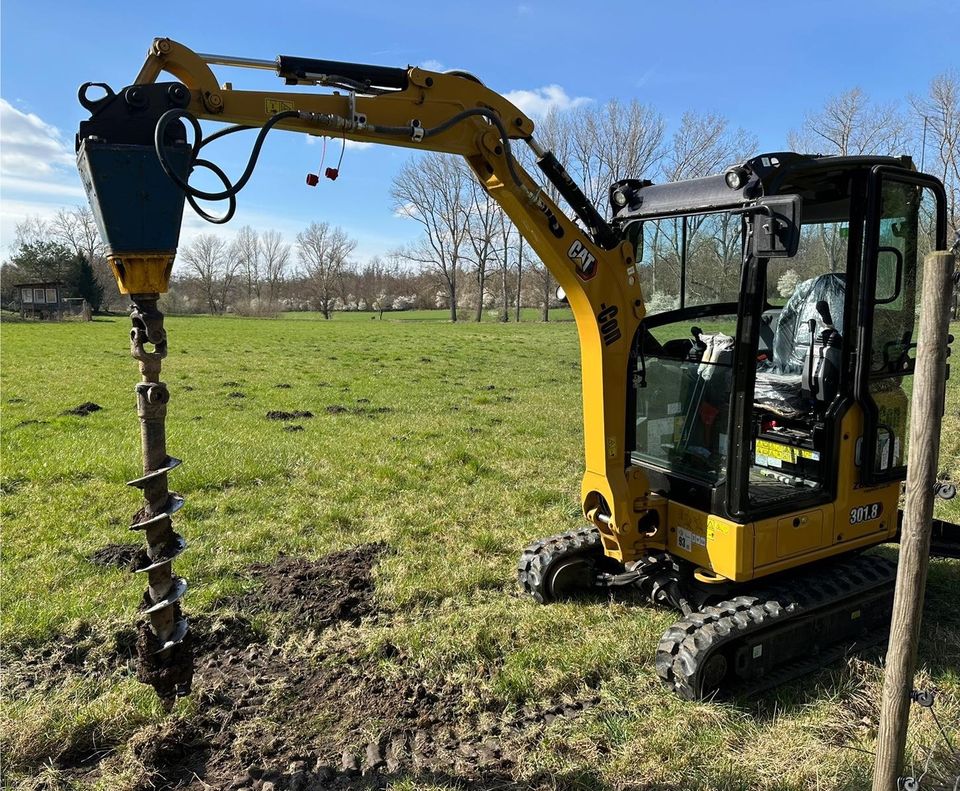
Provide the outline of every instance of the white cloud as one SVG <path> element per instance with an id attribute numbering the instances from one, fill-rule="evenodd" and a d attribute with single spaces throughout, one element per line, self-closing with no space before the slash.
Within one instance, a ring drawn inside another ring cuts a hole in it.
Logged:
<path id="1" fill-rule="evenodd" d="M 73 184 L 69 181 L 34 181 L 29 179 L 10 176 L 4 176 L 2 180 L 2 187 L 4 192 L 12 192 L 22 194 L 27 193 L 38 196 L 48 196 L 65 199 L 78 200 L 84 199 L 86 194 L 77 178 Z"/>
<path id="2" fill-rule="evenodd" d="M 442 72 L 446 70 L 446 65 L 435 59 L 427 59 L 421 63 L 419 67 L 425 70 L 435 72 Z"/>
<path id="3" fill-rule="evenodd" d="M 0 245 L 10 245 L 14 238 L 16 224 L 33 215 L 50 220 L 65 203 L 75 204 L 83 201 L 84 193 L 77 173 L 74 154 L 60 130 L 44 121 L 35 114 L 21 111 L 0 97 Z"/>
<path id="4" fill-rule="evenodd" d="M 25 179 L 44 179 L 57 175 L 67 168 L 74 166 L 74 157 L 57 128 L 46 123 L 37 115 L 20 111 L 4 99 L 0 98 L 0 175 Z"/>
<path id="5" fill-rule="evenodd" d="M 347 149 L 361 150 L 372 147 L 374 143 L 368 142 L 356 141 L 347 139 L 345 141 Z M 339 155 L 339 149 L 342 138 L 331 137 L 327 139 L 328 155 L 332 149 Z M 309 145 L 315 145 L 322 142 L 322 136 L 316 135 L 307 135 L 306 140 Z"/>
<path id="6" fill-rule="evenodd" d="M 565 111 L 584 105 L 593 100 L 587 97 L 570 97 L 562 86 L 556 84 L 552 84 L 531 90 L 517 90 L 506 92 L 504 96 L 526 114 L 534 118 L 543 118 L 550 110 Z"/>
<path id="7" fill-rule="evenodd" d="M 526 4 L 519 4 L 516 8 L 517 14 L 521 16 L 528 16 L 533 14 L 533 9 L 530 5 Z"/>

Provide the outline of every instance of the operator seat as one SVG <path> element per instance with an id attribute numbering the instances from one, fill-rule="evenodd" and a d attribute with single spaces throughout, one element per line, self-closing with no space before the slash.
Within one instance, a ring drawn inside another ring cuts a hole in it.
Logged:
<path id="1" fill-rule="evenodd" d="M 817 303 L 826 303 L 834 325 L 842 330 L 844 317 L 845 277 L 844 273 L 826 273 L 799 283 L 779 314 L 771 348 L 771 359 L 756 374 L 755 403 L 757 407 L 788 417 L 808 412 L 809 405 L 802 395 L 802 373 L 811 342 L 810 321 L 815 320 L 818 334 L 825 325 Z"/>

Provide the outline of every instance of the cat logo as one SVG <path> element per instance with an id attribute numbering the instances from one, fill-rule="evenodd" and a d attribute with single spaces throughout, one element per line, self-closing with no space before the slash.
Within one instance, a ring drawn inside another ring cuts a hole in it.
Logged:
<path id="1" fill-rule="evenodd" d="M 605 346 L 608 346 L 621 338 L 621 333 L 617 319 L 618 309 L 616 305 L 607 306 L 604 302 L 600 304 L 601 310 L 597 316 L 598 324 Z"/>
<path id="2" fill-rule="evenodd" d="M 580 240 L 575 240 L 569 249 L 568 256 L 571 260 L 575 262 L 577 274 L 583 280 L 589 280 L 596 274 L 597 266 L 597 261 L 595 256 L 587 250 L 584 244 Z"/>

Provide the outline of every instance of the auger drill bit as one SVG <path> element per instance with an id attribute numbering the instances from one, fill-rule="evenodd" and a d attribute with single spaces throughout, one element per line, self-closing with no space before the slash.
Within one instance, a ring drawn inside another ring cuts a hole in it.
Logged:
<path id="1" fill-rule="evenodd" d="M 164 315 L 157 308 L 158 294 L 132 295 L 131 355 L 138 361 L 141 380 L 136 386 L 138 416 L 140 421 L 144 475 L 127 483 L 142 490 L 145 504 L 134 516 L 131 530 L 143 530 L 147 545 L 134 572 L 147 574 L 148 586 L 143 597 L 142 609 L 149 621 L 140 624 L 138 638 L 138 678 L 153 687 L 167 709 L 171 708 L 176 698 L 189 693 L 193 674 L 193 655 L 188 623 L 181 610 L 180 601 L 187 588 L 186 581 L 172 573 L 172 561 L 187 547 L 184 538 L 173 530 L 172 515 L 183 506 L 184 498 L 168 489 L 168 474 L 182 462 L 166 454 L 165 421 L 169 394 L 165 383 L 160 381 L 161 363 L 167 352 L 167 341 L 163 323 Z"/>

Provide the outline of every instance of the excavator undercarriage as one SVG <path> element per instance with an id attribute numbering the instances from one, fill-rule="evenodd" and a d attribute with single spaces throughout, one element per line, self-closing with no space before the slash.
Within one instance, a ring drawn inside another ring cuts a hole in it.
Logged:
<path id="1" fill-rule="evenodd" d="M 858 553 L 830 560 L 796 572 L 788 572 L 741 585 L 715 580 L 707 583 L 697 579 L 697 569 L 660 552 L 623 566 L 605 556 L 599 529 L 585 528 L 539 540 L 525 549 L 518 565 L 518 579 L 523 590 L 541 604 L 600 592 L 614 595 L 618 589 L 634 588 L 654 605 L 672 607 L 683 616 L 665 631 L 656 649 L 655 668 L 661 682 L 685 699 L 748 696 L 785 684 L 845 657 L 884 644 L 888 635 L 897 567 L 894 558 L 870 553 Z M 938 520 L 935 526 L 938 537 L 931 549 L 931 556 L 960 557 L 960 526 Z"/>

